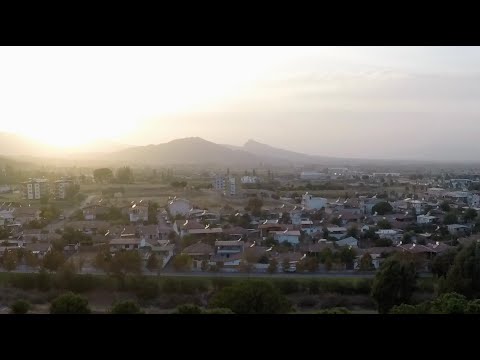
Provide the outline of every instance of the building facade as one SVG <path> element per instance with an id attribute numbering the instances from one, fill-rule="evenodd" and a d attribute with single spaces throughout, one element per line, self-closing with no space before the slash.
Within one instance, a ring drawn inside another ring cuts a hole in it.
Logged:
<path id="1" fill-rule="evenodd" d="M 50 192 L 49 183 L 47 179 L 30 179 L 27 181 L 22 183 L 22 194 L 24 199 L 33 200 L 38 200 L 43 197 L 48 196 Z"/>

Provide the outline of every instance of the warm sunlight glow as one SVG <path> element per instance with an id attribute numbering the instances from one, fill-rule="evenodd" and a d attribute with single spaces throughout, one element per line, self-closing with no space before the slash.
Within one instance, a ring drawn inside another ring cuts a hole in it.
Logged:
<path id="1" fill-rule="evenodd" d="M 223 101 L 243 91 L 276 64 L 275 48 L 255 56 L 241 48 L 175 48 L 161 47 L 145 48 L 111 47 L 105 48 L 71 47 L 13 48 L 5 47 L 0 50 L 1 66 L 0 71 L 0 115 L 4 122 L 1 130 L 14 132 L 34 138 L 47 144 L 65 147 L 80 145 L 95 139 L 121 137 L 128 141 L 128 133 L 140 123 L 151 119 L 181 112 L 200 110 Z M 167 130 L 166 126 L 158 126 L 159 132 Z"/>

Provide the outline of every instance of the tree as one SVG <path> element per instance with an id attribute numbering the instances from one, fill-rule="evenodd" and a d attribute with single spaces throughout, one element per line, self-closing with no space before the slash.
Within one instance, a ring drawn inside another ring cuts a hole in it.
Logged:
<path id="1" fill-rule="evenodd" d="M 186 254 L 178 254 L 173 260 L 173 266 L 176 272 L 177 271 L 185 271 L 190 269 L 191 268 L 192 260 L 190 256 Z"/>
<path id="2" fill-rule="evenodd" d="M 473 221 L 477 216 L 478 215 L 477 211 L 471 208 L 470 208 L 466 210 L 463 216 L 464 220 L 467 222 Z"/>
<path id="3" fill-rule="evenodd" d="M 30 309 L 31 309 L 31 305 L 28 301 L 22 300 L 17 300 L 16 302 L 12 304 L 10 308 L 12 314 L 27 314 Z"/>
<path id="4" fill-rule="evenodd" d="M 163 265 L 163 259 L 161 256 L 159 259 L 155 253 L 152 253 L 148 258 L 146 266 L 149 271 L 153 272 L 161 269 Z"/>
<path id="5" fill-rule="evenodd" d="M 284 258 L 282 262 L 282 270 L 285 272 L 289 270 L 290 268 L 290 259 L 288 258 Z"/>
<path id="6" fill-rule="evenodd" d="M 454 263 L 455 257 L 457 252 L 453 250 L 450 250 L 442 254 L 435 256 L 431 263 L 431 272 L 438 277 L 442 277 L 446 278 L 449 270 Z"/>
<path id="7" fill-rule="evenodd" d="M 379 229 L 391 229 L 392 227 L 391 223 L 387 220 L 385 219 L 381 219 L 383 220 L 378 221 L 377 225 Z"/>
<path id="8" fill-rule="evenodd" d="M 259 216 L 261 213 L 261 209 L 263 206 L 263 201 L 260 199 L 256 197 L 252 197 L 254 198 L 250 198 L 245 209 L 247 211 L 251 211 L 254 216 Z"/>
<path id="9" fill-rule="evenodd" d="M 148 224 L 158 224 L 158 219 L 157 217 L 159 205 L 155 202 L 149 202 L 148 207 Z"/>
<path id="10" fill-rule="evenodd" d="M 111 258 L 110 263 L 110 271 L 121 279 L 123 280 L 127 274 L 134 274 L 138 275 L 142 273 L 142 267 L 143 261 L 141 255 L 136 251 L 119 251 Z"/>
<path id="11" fill-rule="evenodd" d="M 114 303 L 110 311 L 111 314 L 142 314 L 144 313 L 138 305 L 138 304 L 133 301 L 125 300 L 127 301 L 122 301 Z"/>
<path id="12" fill-rule="evenodd" d="M 107 168 L 94 169 L 93 174 L 95 182 L 100 183 L 105 183 L 110 182 L 113 178 L 113 173 L 111 169 Z"/>
<path id="13" fill-rule="evenodd" d="M 375 269 L 373 264 L 371 255 L 369 253 L 365 253 L 361 258 L 360 260 L 359 269 L 361 271 L 370 271 Z"/>
<path id="14" fill-rule="evenodd" d="M 460 250 L 455 257 L 454 262 L 448 271 L 443 292 L 455 292 L 469 297 L 478 296 L 480 293 L 480 245 L 476 241 Z"/>
<path id="15" fill-rule="evenodd" d="M 116 179 L 118 183 L 123 184 L 130 184 L 134 183 L 134 178 L 132 170 L 127 166 L 117 169 L 116 175 Z"/>
<path id="16" fill-rule="evenodd" d="M 40 261 L 38 257 L 30 251 L 27 251 L 25 255 L 25 259 L 26 265 L 32 268 L 36 268 L 40 265 Z"/>
<path id="17" fill-rule="evenodd" d="M 271 274 L 277 272 L 278 264 L 277 260 L 274 258 L 273 257 L 270 261 L 269 265 L 267 269 L 267 271 Z"/>
<path id="18" fill-rule="evenodd" d="M 340 250 L 339 254 L 341 262 L 346 265 L 347 269 L 352 269 L 353 267 L 354 260 L 356 255 L 354 250 L 353 249 L 353 248 L 348 247 L 344 247 Z"/>
<path id="19" fill-rule="evenodd" d="M 373 215 L 376 211 L 378 214 L 379 215 L 384 215 L 393 211 L 393 209 L 390 203 L 385 201 L 375 204 L 372 208 L 372 213 Z"/>
<path id="20" fill-rule="evenodd" d="M 3 267 L 9 272 L 16 269 L 17 267 L 18 260 L 16 252 L 12 250 L 9 250 L 5 249 L 3 256 Z"/>
<path id="21" fill-rule="evenodd" d="M 347 232 L 347 236 L 352 237 L 357 237 L 358 235 L 358 231 L 359 233 L 358 227 L 356 225 L 352 225 L 348 230 Z"/>
<path id="22" fill-rule="evenodd" d="M 386 260 L 382 265 L 373 282 L 371 296 L 377 302 L 379 313 L 387 313 L 393 306 L 408 302 L 413 292 L 416 282 L 416 267 L 413 261 L 409 259 L 394 256 Z"/>
<path id="23" fill-rule="evenodd" d="M 330 223 L 337 226 L 341 226 L 342 225 L 342 221 L 341 218 L 337 217 L 334 217 L 331 221 L 330 219 Z"/>
<path id="24" fill-rule="evenodd" d="M 458 219 L 456 213 L 452 212 L 450 212 L 446 214 L 444 218 L 444 225 L 454 224 L 458 223 Z"/>
<path id="25" fill-rule="evenodd" d="M 440 209 L 445 212 L 449 212 L 451 209 L 449 203 L 447 201 L 443 201 L 440 205 Z"/>
<path id="26" fill-rule="evenodd" d="M 455 293 L 449 293 L 439 296 L 438 298 L 431 302 L 431 312 L 439 314 L 463 314 L 467 307 L 468 302 L 465 296 Z"/>
<path id="27" fill-rule="evenodd" d="M 58 297 L 51 303 L 50 310 L 50 314 L 89 314 L 91 311 L 88 305 L 88 301 L 85 297 L 69 292 Z"/>
<path id="28" fill-rule="evenodd" d="M 210 303 L 208 307 L 219 308 L 228 308 L 237 314 L 279 314 L 291 311 L 291 305 L 287 299 L 269 282 L 258 280 L 249 280 L 227 287 L 223 288 L 220 292 L 216 294 Z"/>
<path id="29" fill-rule="evenodd" d="M 63 253 L 59 251 L 52 250 L 52 251 L 47 252 L 42 261 L 42 266 L 46 269 L 52 271 L 56 271 L 59 267 L 65 263 L 65 257 Z"/>

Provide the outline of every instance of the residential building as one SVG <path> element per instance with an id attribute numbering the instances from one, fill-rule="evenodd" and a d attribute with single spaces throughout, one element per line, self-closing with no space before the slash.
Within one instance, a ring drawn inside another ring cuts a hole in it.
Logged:
<path id="1" fill-rule="evenodd" d="M 130 222 L 147 222 L 148 220 L 148 205 L 135 204 L 130 208 L 129 212 L 129 216 Z"/>
<path id="2" fill-rule="evenodd" d="M 473 208 L 480 208 L 480 194 L 469 194 L 469 195 L 467 199 L 468 203 L 468 207 L 469 206 Z"/>
<path id="3" fill-rule="evenodd" d="M 33 200 L 37 200 L 50 195 L 49 183 L 47 179 L 30 179 L 22 183 L 22 194 L 24 199 Z"/>
<path id="4" fill-rule="evenodd" d="M 435 222 L 437 219 L 438 218 L 434 216 L 422 215 L 418 215 L 417 218 L 417 223 L 420 224 L 430 224 L 435 223 Z"/>
<path id="5" fill-rule="evenodd" d="M 66 199 L 68 196 L 69 189 L 72 189 L 74 185 L 74 181 L 67 179 L 59 179 L 61 180 L 56 180 L 54 183 L 54 195 L 55 199 Z"/>
<path id="6" fill-rule="evenodd" d="M 174 199 L 168 202 L 168 210 L 171 216 L 174 217 L 177 215 L 187 216 L 192 208 L 192 207 L 191 203 L 187 200 L 183 199 Z"/>
<path id="7" fill-rule="evenodd" d="M 234 255 L 243 253 L 244 249 L 244 242 L 242 241 L 216 241 L 215 244 L 216 254 L 220 257 L 228 259 L 232 256 Z"/>
<path id="8" fill-rule="evenodd" d="M 183 249 L 182 254 L 186 254 L 192 258 L 192 269 L 196 270 L 197 269 L 201 269 L 202 263 L 204 261 L 209 261 L 210 257 L 214 255 L 215 252 L 213 247 L 200 241 L 187 247 Z"/>
<path id="9" fill-rule="evenodd" d="M 244 184 L 254 184 L 258 182 L 258 177 L 254 176 L 245 176 L 241 177 L 241 183 Z"/>
<path id="10" fill-rule="evenodd" d="M 212 186 L 213 185 L 213 190 L 218 191 L 224 193 L 225 195 L 234 196 L 237 194 L 236 182 L 236 178 L 231 176 L 216 176 L 213 180 Z"/>
<path id="11" fill-rule="evenodd" d="M 343 227 L 328 227 L 327 229 L 329 238 L 330 237 L 333 237 L 337 239 L 340 239 L 346 236 L 348 231 L 347 228 Z"/>
<path id="12" fill-rule="evenodd" d="M 358 241 L 356 238 L 352 237 L 349 237 L 344 239 L 336 241 L 336 244 L 341 247 L 345 247 L 345 246 L 357 248 L 358 246 Z"/>
<path id="13" fill-rule="evenodd" d="M 273 231 L 274 239 L 280 243 L 282 243 L 286 241 L 291 244 L 298 244 L 300 239 L 301 234 L 299 230 L 286 230 L 284 231 Z"/>
<path id="14" fill-rule="evenodd" d="M 448 230 L 450 234 L 460 236 L 464 236 L 471 232 L 471 228 L 468 226 L 457 224 L 449 224 L 451 225 L 447 225 Z"/>
<path id="15" fill-rule="evenodd" d="M 302 205 L 305 209 L 310 210 L 314 209 L 319 210 L 326 207 L 327 203 L 327 199 L 319 197 L 315 197 L 307 192 L 306 194 L 302 195 Z"/>
<path id="16" fill-rule="evenodd" d="M 121 238 L 112 239 L 109 243 L 110 247 L 110 251 L 113 252 L 124 250 L 135 250 L 139 249 L 141 242 L 142 241 L 138 238 L 120 237 Z"/>
<path id="17" fill-rule="evenodd" d="M 383 229 L 376 231 L 376 233 L 381 239 L 386 239 L 394 241 L 401 240 L 402 237 L 401 230 L 385 229 Z"/>

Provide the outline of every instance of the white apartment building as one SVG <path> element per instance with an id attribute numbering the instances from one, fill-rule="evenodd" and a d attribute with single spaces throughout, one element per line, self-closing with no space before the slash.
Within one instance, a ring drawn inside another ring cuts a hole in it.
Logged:
<path id="1" fill-rule="evenodd" d="M 236 182 L 236 178 L 231 176 L 216 176 L 213 181 L 213 188 L 215 191 L 219 191 L 224 193 L 227 195 L 231 196 L 235 196 L 237 193 Z"/>
<path id="2" fill-rule="evenodd" d="M 30 179 L 27 181 L 22 183 L 22 193 L 24 199 L 33 200 L 38 200 L 45 196 L 49 196 L 49 183 L 47 179 Z"/>

